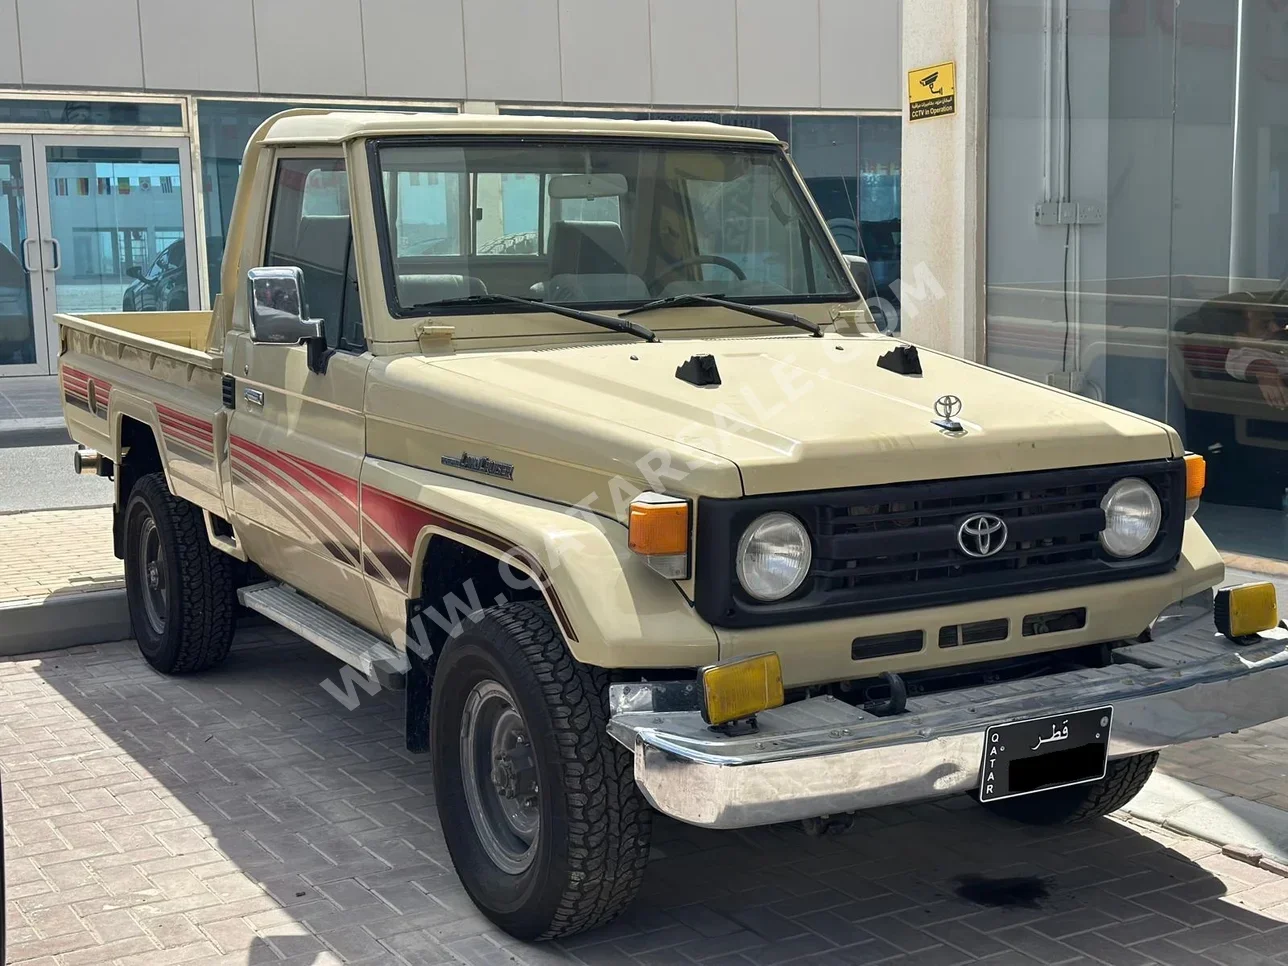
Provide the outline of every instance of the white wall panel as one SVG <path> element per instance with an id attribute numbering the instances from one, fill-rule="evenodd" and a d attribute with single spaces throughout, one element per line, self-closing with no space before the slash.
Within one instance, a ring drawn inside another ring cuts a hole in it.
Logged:
<path id="1" fill-rule="evenodd" d="M 820 106 L 819 13 L 818 0 L 797 0 L 788 6 L 780 0 L 737 0 L 737 22 L 739 105 L 753 107 L 816 107 Z"/>
<path id="2" fill-rule="evenodd" d="M 463 17 L 461 0 L 363 0 L 362 7 L 367 93 L 374 97 L 441 99 L 463 99 L 466 95 Z"/>
<path id="3" fill-rule="evenodd" d="M 255 57 L 252 0 L 222 0 L 217 4 L 204 0 L 138 0 L 143 51 L 144 79 L 148 89 L 187 91 L 258 91 L 258 69 Z"/>
<path id="4" fill-rule="evenodd" d="M 738 88 L 737 71 L 736 14 L 734 0 L 651 0 L 651 36 L 654 102 L 660 104 L 694 104 L 718 106 L 736 105 Z"/>
<path id="5" fill-rule="evenodd" d="M 91 4 L 83 0 L 18 0 L 24 83 L 30 85 L 142 88 L 143 70 L 136 0 L 99 0 Z"/>
<path id="6" fill-rule="evenodd" d="M 900 32 L 901 12 L 900 0 L 820 0 L 820 55 L 822 107 L 830 108 L 897 110 L 901 108 L 903 84 Z"/>
<path id="7" fill-rule="evenodd" d="M 553 0 L 464 0 L 466 72 L 469 97 L 474 99 L 559 101 L 561 97 L 558 2 Z"/>
<path id="8" fill-rule="evenodd" d="M 794 109 L 822 108 L 894 110 L 902 104 L 900 41 L 901 0 L 0 0 L 0 85 L 292 95 L 527 102 Z"/>
<path id="9" fill-rule="evenodd" d="M 648 0 L 559 0 L 563 99 L 583 103 L 648 104 L 651 99 L 651 73 Z"/>
<path id="10" fill-rule="evenodd" d="M 21 84 L 22 78 L 16 0 L 0 0 L 0 84 Z"/>
<path id="11" fill-rule="evenodd" d="M 365 88 L 360 0 L 255 0 L 255 39 L 259 68 L 260 89 L 266 93 L 301 93 L 325 95 L 364 95 Z"/>

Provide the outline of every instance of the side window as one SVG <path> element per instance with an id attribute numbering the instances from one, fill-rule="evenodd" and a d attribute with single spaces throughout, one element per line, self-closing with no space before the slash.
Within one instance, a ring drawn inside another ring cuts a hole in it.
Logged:
<path id="1" fill-rule="evenodd" d="M 473 176 L 473 198 L 475 235 L 474 255 L 537 255 L 541 193 L 541 176 L 534 174 L 481 172 Z"/>
<path id="2" fill-rule="evenodd" d="M 342 159 L 288 159 L 279 161 L 270 216 L 265 266 L 297 266 L 303 273 L 308 314 L 323 321 L 329 348 L 362 349 L 362 328 L 360 304 L 357 297 L 356 270 L 351 266 L 352 236 L 349 212 L 347 176 Z"/>
<path id="3" fill-rule="evenodd" d="M 170 266 L 168 250 L 161 252 L 155 260 L 146 275 L 146 279 L 153 280 L 158 279 Z"/>

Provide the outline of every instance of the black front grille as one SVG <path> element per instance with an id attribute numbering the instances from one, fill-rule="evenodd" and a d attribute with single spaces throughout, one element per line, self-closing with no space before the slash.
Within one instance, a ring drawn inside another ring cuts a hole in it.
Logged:
<path id="1" fill-rule="evenodd" d="M 1184 465 L 1179 459 L 1155 462 L 725 500 L 700 500 L 696 605 L 704 618 L 719 626 L 752 626 L 901 610 L 1102 582 L 1164 572 L 1174 567 L 1179 555 L 1184 519 Z M 778 509 L 800 517 L 811 534 L 813 557 L 809 578 L 789 600 L 768 604 L 758 602 L 741 591 L 733 569 L 737 540 L 755 517 Z M 1153 546 L 1141 556 L 1123 562 L 1108 556 L 1098 542 L 1105 520 L 1099 504 L 1111 485 L 1124 477 L 1143 477 L 1157 490 L 1163 506 L 1163 522 Z M 958 538 L 962 522 L 980 513 L 1003 520 L 1008 536 L 1000 550 L 976 558 L 964 552 Z"/>

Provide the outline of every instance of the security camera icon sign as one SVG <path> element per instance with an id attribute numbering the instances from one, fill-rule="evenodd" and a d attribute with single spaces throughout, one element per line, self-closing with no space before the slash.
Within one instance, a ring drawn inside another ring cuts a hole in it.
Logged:
<path id="1" fill-rule="evenodd" d="M 920 80 L 919 83 L 923 86 L 929 89 L 933 95 L 943 95 L 943 89 L 935 86 L 939 78 L 939 72 L 935 71 Z"/>

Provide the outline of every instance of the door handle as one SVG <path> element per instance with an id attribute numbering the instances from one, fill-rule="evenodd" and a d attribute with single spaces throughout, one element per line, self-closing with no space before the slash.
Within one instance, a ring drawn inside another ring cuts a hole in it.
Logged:
<path id="1" fill-rule="evenodd" d="M 61 246 L 59 240 L 51 237 L 49 240 L 52 247 L 54 263 L 49 271 L 56 272 L 62 267 Z"/>
<path id="2" fill-rule="evenodd" d="M 264 393 L 260 390 L 246 387 L 243 391 L 243 397 L 249 403 L 256 406 L 263 406 L 264 402 Z"/>
<path id="3" fill-rule="evenodd" d="M 22 256 L 22 267 L 26 273 L 31 274 L 33 271 L 30 258 L 30 246 L 38 242 L 35 238 L 28 237 L 22 240 L 21 244 Z"/>

